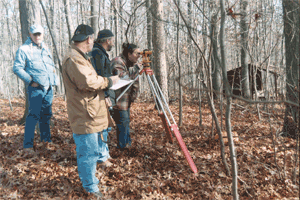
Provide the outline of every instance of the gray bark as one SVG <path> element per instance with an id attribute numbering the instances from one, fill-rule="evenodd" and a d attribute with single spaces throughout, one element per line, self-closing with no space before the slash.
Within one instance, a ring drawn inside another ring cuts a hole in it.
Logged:
<path id="1" fill-rule="evenodd" d="M 113 0 L 114 8 L 115 8 L 114 11 L 114 27 L 115 31 L 114 29 L 115 35 L 114 33 L 115 37 L 115 50 L 114 55 L 117 56 L 118 54 L 118 44 L 117 46 L 118 42 L 118 25 L 119 27 L 118 22 L 118 17 L 116 7 L 117 9 L 117 0 Z"/>
<path id="2" fill-rule="evenodd" d="M 211 23 L 211 27 L 210 34 L 212 49 L 211 63 L 212 73 L 212 85 L 214 90 L 216 91 L 214 96 L 216 96 L 218 100 L 220 96 L 219 93 L 219 92 L 221 88 L 221 68 L 218 53 L 218 32 L 216 28 L 216 26 L 218 19 L 218 15 L 216 12 L 216 14 L 212 16 Z"/>
<path id="3" fill-rule="evenodd" d="M 248 50 L 247 52 L 248 46 L 248 34 L 249 30 L 247 22 L 247 8 L 248 2 L 244 0 L 242 0 L 241 3 L 241 20 L 240 24 L 241 38 L 241 59 L 242 75 L 241 73 L 242 79 L 242 91 L 243 95 L 245 98 L 249 98 L 251 97 L 250 90 L 249 78 L 248 59 Z"/>
<path id="4" fill-rule="evenodd" d="M 67 25 L 69 38 L 69 42 L 71 42 L 71 40 L 74 30 L 72 20 L 70 9 L 70 7 L 69 0 L 64 0 L 64 3 L 65 13 Z"/>
<path id="5" fill-rule="evenodd" d="M 294 0 L 283 0 L 283 4 L 284 34 L 285 38 L 286 74 L 286 92 L 287 100 L 299 104 L 300 93 L 299 90 L 300 85 L 298 85 L 299 81 L 299 56 L 300 46 L 299 42 L 300 38 L 300 33 L 299 29 L 300 23 L 300 10 L 299 12 L 300 1 Z M 291 126 L 298 126 L 298 130 L 295 131 L 297 135 L 295 135 L 297 139 L 295 158 L 296 162 L 293 171 L 292 179 L 295 185 L 296 183 L 296 174 L 298 162 L 299 144 L 299 135 L 300 117 L 299 108 L 291 105 L 287 105 L 285 115 L 283 130 L 286 134 L 292 134 L 289 131 Z M 292 115 L 293 121 L 289 123 L 288 116 Z"/>
<path id="6" fill-rule="evenodd" d="M 163 1 L 161 0 L 153 0 L 153 9 L 157 12 L 153 12 L 154 16 L 153 21 L 153 52 L 154 58 L 156 65 L 156 73 L 158 82 L 166 99 L 167 102 L 169 102 L 168 93 L 167 68 L 165 50 L 165 36 L 164 25 L 162 21 L 163 17 Z"/>
<path id="7" fill-rule="evenodd" d="M 119 16 L 120 23 L 119 21 L 120 27 L 120 34 L 119 32 L 120 40 L 120 44 L 122 44 L 124 42 L 123 35 L 124 37 L 123 22 L 123 18 L 122 20 L 123 14 L 123 7 L 122 3 L 123 5 L 123 0 L 119 0 L 119 10 L 120 18 Z M 118 45 L 118 43 L 115 44 L 118 46 L 119 46 L 119 52 L 121 52 L 121 47 L 122 45 Z"/>
<path id="8" fill-rule="evenodd" d="M 29 36 L 29 21 L 27 5 L 27 1 L 19 0 L 19 5 L 20 19 L 21 29 L 22 39 L 22 43 L 26 43 L 24 42 L 26 41 L 28 36 Z"/>
<path id="9" fill-rule="evenodd" d="M 98 19 L 99 21 L 98 7 L 97 2 L 99 2 L 95 0 L 91 0 L 90 4 L 91 6 L 91 26 L 93 29 L 95 34 L 95 38 L 97 37 L 98 29 Z"/>
<path id="10" fill-rule="evenodd" d="M 39 1 L 37 0 L 31 0 L 27 1 L 29 2 L 28 13 L 29 11 L 29 17 L 30 25 L 37 24 L 41 24 L 41 20 L 40 11 Z"/>
<path id="11" fill-rule="evenodd" d="M 106 29 L 107 27 L 107 20 L 106 15 L 103 16 L 104 20 L 104 28 L 102 29 Z M 102 3 L 102 11 L 105 11 L 105 1 L 103 0 Z"/>
<path id="12" fill-rule="evenodd" d="M 297 85 L 299 77 L 298 76 L 298 66 L 299 62 L 297 56 L 299 56 L 299 12 L 294 8 L 299 7 L 299 1 L 293 0 L 283 0 L 284 23 L 285 48 L 286 54 L 286 76 L 287 100 L 297 103 L 297 93 L 295 89 Z"/>
<path id="13" fill-rule="evenodd" d="M 181 81 L 182 83 L 181 70 L 182 67 L 179 54 L 179 46 L 180 30 L 179 31 L 180 17 L 179 19 L 180 15 L 178 10 L 178 14 L 177 29 L 177 44 L 176 57 L 178 65 L 178 69 L 179 75 L 178 79 L 179 87 L 179 119 L 178 126 L 182 126 L 182 109 L 183 105 L 182 92 L 182 88 Z M 177 3 L 180 8 L 180 0 L 178 0 Z"/>
<path id="14" fill-rule="evenodd" d="M 151 14 L 151 10 L 149 10 L 153 7 L 151 7 L 151 3 L 150 0 L 146 0 L 146 4 L 147 20 L 147 47 L 148 49 L 152 49 L 152 25 Z"/>
<path id="15" fill-rule="evenodd" d="M 193 69 L 192 61 L 192 57 L 191 39 L 190 37 L 187 37 L 188 56 L 187 62 L 188 74 L 188 84 L 187 84 L 190 88 L 193 87 L 193 80 L 192 67 Z M 191 2 L 192 1 L 188 0 L 187 5 L 187 11 L 188 19 L 187 19 L 190 26 L 192 27 L 192 15 Z"/>
<path id="16" fill-rule="evenodd" d="M 136 14 L 137 0 L 131 0 L 131 8 L 132 12 L 130 13 L 132 13 L 131 20 L 131 24 L 132 22 L 130 29 L 131 27 L 131 42 L 133 43 L 137 43 L 137 36 L 136 23 L 137 25 L 136 20 Z"/>
<path id="17" fill-rule="evenodd" d="M 287 100 L 293 102 L 297 103 L 298 99 L 297 86 L 299 78 L 299 67 L 298 69 L 299 62 L 297 56 L 299 56 L 299 13 L 296 9 L 299 5 L 296 0 L 283 0 L 284 28 L 285 43 L 286 59 L 286 94 Z M 297 111 L 296 107 L 287 105 L 286 112 L 284 127 L 284 132 L 287 132 L 289 130 L 289 126 L 287 118 L 288 114 L 292 116 L 295 122 L 298 122 L 296 110 Z"/>

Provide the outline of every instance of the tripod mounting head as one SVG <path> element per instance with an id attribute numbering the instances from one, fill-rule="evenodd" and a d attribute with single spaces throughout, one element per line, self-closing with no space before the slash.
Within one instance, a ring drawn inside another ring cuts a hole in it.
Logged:
<path id="1" fill-rule="evenodd" d="M 145 67 L 149 67 L 151 62 L 150 60 L 150 56 L 152 53 L 152 51 L 147 49 L 146 49 L 141 52 L 143 65 Z"/>

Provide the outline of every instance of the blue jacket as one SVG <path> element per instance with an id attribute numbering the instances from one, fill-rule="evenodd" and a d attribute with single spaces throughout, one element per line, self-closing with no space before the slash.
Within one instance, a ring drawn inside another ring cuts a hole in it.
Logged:
<path id="1" fill-rule="evenodd" d="M 91 60 L 92 64 L 96 71 L 98 75 L 102 76 L 103 77 L 109 77 L 113 75 L 112 73 L 112 69 L 113 69 L 110 64 L 111 63 L 109 57 L 109 56 L 106 51 L 102 46 L 101 44 L 95 43 L 92 52 L 90 53 L 91 57 Z M 105 97 L 110 97 L 112 104 L 113 107 L 115 104 L 115 92 L 112 90 L 105 90 Z"/>
<path id="2" fill-rule="evenodd" d="M 91 53 L 91 61 L 98 75 L 105 77 L 109 77 L 112 76 L 112 69 L 110 65 L 110 61 L 109 56 L 106 51 L 102 46 L 101 44 L 95 43 L 93 49 Z"/>
<path id="3" fill-rule="evenodd" d="M 29 37 L 24 44 L 19 48 L 17 52 L 13 68 L 14 73 L 25 82 L 25 85 L 28 86 L 32 81 L 36 82 L 45 88 L 48 88 L 49 86 L 58 85 L 59 81 L 57 76 L 56 71 L 52 57 L 48 49 L 43 42 L 39 48 Z"/>

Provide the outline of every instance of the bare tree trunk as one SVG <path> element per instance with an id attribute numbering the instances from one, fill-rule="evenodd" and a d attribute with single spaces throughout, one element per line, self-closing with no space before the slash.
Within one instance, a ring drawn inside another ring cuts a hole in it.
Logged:
<path id="1" fill-rule="evenodd" d="M 182 94 L 182 88 L 181 84 L 182 80 L 181 73 L 181 67 L 182 69 L 179 53 L 179 41 L 180 33 L 179 29 L 180 17 L 179 11 L 178 12 L 177 30 L 177 44 L 176 57 L 178 65 L 179 75 L 178 79 L 179 87 L 179 119 L 178 126 L 182 126 L 182 109 L 183 105 Z M 180 0 L 178 0 L 177 3 L 180 8 Z"/>
<path id="2" fill-rule="evenodd" d="M 157 64 L 156 68 L 158 68 L 157 72 L 157 79 L 160 86 L 165 97 L 167 102 L 169 102 L 168 93 L 167 68 L 165 50 L 165 33 L 162 20 L 163 18 L 163 1 L 161 0 L 153 0 L 153 8 L 156 12 L 151 13 L 155 15 L 153 21 L 153 48 L 154 60 L 156 60 L 156 64 Z"/>
<path id="3" fill-rule="evenodd" d="M 131 0 L 131 7 L 132 13 L 131 20 L 132 18 L 131 24 L 132 22 L 131 29 L 131 39 L 132 37 L 131 41 L 134 43 L 137 43 L 137 36 L 136 23 L 137 25 L 136 18 L 136 14 L 137 0 Z"/>
<path id="4" fill-rule="evenodd" d="M 103 15 L 104 21 L 104 28 L 102 29 L 106 29 L 107 28 L 107 24 L 106 15 Z M 105 0 L 103 0 L 102 5 L 102 10 L 105 11 Z"/>
<path id="5" fill-rule="evenodd" d="M 300 34 L 299 28 L 300 22 L 300 10 L 299 12 L 300 1 L 294 0 L 283 0 L 283 9 L 284 27 L 286 64 L 286 90 L 287 100 L 292 102 L 299 103 L 299 99 L 297 99 L 298 95 L 297 90 L 299 91 L 299 87 L 297 88 L 297 85 L 299 81 L 299 63 L 300 65 L 299 56 L 300 46 L 299 42 L 300 38 L 299 34 Z M 296 107 L 291 105 L 287 105 L 285 113 L 285 116 L 283 130 L 287 135 L 291 125 L 290 119 L 288 121 L 288 116 L 292 115 L 294 125 L 299 124 L 300 127 L 300 118 L 299 120 L 300 114 L 296 112 L 298 111 Z M 298 159 L 299 141 L 299 132 L 295 136 L 297 137 L 296 154 L 295 152 L 296 160 Z M 296 175 L 297 161 L 293 170 L 293 175 L 292 179 L 296 184 Z"/>
<path id="6" fill-rule="evenodd" d="M 213 102 L 212 99 L 211 95 L 208 90 L 209 90 L 204 83 L 204 81 L 202 81 L 202 83 L 204 87 L 207 91 L 207 93 L 209 105 L 211 109 L 213 121 L 212 123 L 215 122 L 217 131 L 219 136 L 220 141 L 220 145 L 221 155 L 222 161 L 226 170 L 226 174 L 229 175 L 230 175 L 230 170 L 226 160 L 225 153 L 225 147 L 222 132 L 220 124 L 217 116 L 215 107 Z"/>
<path id="7" fill-rule="evenodd" d="M 151 12 L 150 8 L 151 10 L 152 8 L 150 0 L 146 0 L 146 4 L 147 20 L 147 47 L 148 49 L 152 49 L 152 23 L 151 16 Z"/>
<path id="8" fill-rule="evenodd" d="M 19 0 L 19 4 L 20 20 L 21 27 L 22 39 L 22 43 L 26 43 L 24 42 L 26 41 L 28 36 L 29 36 L 29 20 L 28 16 L 27 1 Z"/>
<path id="9" fill-rule="evenodd" d="M 8 98 L 11 111 L 13 111 L 13 108 L 11 103 L 10 90 L 10 84 L 8 84 L 9 82 L 9 77 L 7 71 L 8 73 L 8 68 L 4 68 L 3 66 L 3 62 L 1 65 L 1 67 L 3 70 L 0 71 L 2 71 L 2 74 L 4 69 L 4 74 L 5 74 L 4 77 L 4 81 L 5 85 L 4 88 L 6 88 L 6 92 L 4 91 L 3 92 L 4 95 L 5 95 L 5 92 L 7 95 L 7 97 Z M 3 97 L 6 97 L 6 96 L 5 96 Z"/>
<path id="10" fill-rule="evenodd" d="M 299 30 L 299 19 L 298 15 L 297 10 L 293 9 L 299 6 L 296 0 L 283 0 L 284 22 L 285 45 L 286 57 L 286 76 L 287 100 L 297 103 L 297 98 L 296 87 L 299 79 L 298 74 L 298 61 L 297 56 L 299 56 L 299 34 L 297 34 Z M 293 116 L 294 120 L 298 120 L 295 117 L 295 112 L 291 115 Z M 290 111 L 296 110 L 291 108 Z"/>
<path id="11" fill-rule="evenodd" d="M 123 0 L 119 0 L 119 8 L 120 18 L 119 16 L 120 23 L 119 21 L 120 27 L 120 33 L 118 34 L 120 37 L 120 41 L 119 43 L 122 44 L 124 42 L 123 35 L 124 37 L 123 22 L 123 18 L 122 20 L 123 16 L 123 7 L 122 3 L 123 5 Z M 117 46 L 119 46 L 119 52 L 121 52 L 121 47 L 122 45 L 118 45 L 118 43 L 116 43 Z"/>
<path id="12" fill-rule="evenodd" d="M 22 39 L 22 43 L 25 43 L 26 40 L 29 35 L 29 15 L 27 7 L 28 1 L 19 0 L 19 5 L 20 19 L 21 27 Z M 24 124 L 28 113 L 29 103 L 28 99 L 28 95 L 26 87 L 24 87 L 25 95 L 25 110 L 23 116 L 20 121 L 20 124 Z"/>
<path id="13" fill-rule="evenodd" d="M 189 37 L 187 37 L 187 41 L 188 53 L 187 58 L 188 56 L 187 61 L 187 65 L 186 65 L 188 69 L 188 81 L 187 86 L 191 88 L 193 84 L 193 79 L 192 70 L 193 72 L 192 67 L 193 69 L 192 64 L 192 58 L 191 53 L 192 55 L 191 46 L 191 38 Z M 188 22 L 191 27 L 192 27 L 192 15 L 191 4 L 190 0 L 188 0 L 187 4 L 187 8 Z"/>
<path id="14" fill-rule="evenodd" d="M 295 185 L 296 183 L 296 175 L 298 160 L 298 158 L 300 163 L 299 155 L 300 151 L 299 153 L 300 144 L 299 146 L 300 134 L 300 107 L 298 107 L 298 127 L 297 138 L 296 151 L 295 158 L 296 156 L 295 162 L 295 166 L 293 176 L 294 176 L 293 181 Z M 298 63 L 299 67 L 298 74 L 298 99 L 300 105 L 300 57 L 298 57 Z M 298 32 L 298 42 L 299 44 L 298 49 L 299 54 L 300 52 L 300 29 Z M 298 7 L 299 5 L 298 14 L 298 22 L 300 26 L 300 10 L 299 12 L 300 6 L 300 0 L 299 1 Z M 298 176 L 300 177 L 300 170 L 298 170 L 299 172 Z M 300 195 L 300 190 L 299 193 L 298 191 L 299 195 Z"/>
<path id="15" fill-rule="evenodd" d="M 257 73 L 257 69 L 256 62 L 252 62 L 255 63 L 255 68 L 252 68 L 253 72 L 252 72 L 255 80 L 253 84 L 254 84 L 255 94 L 255 100 L 258 100 L 257 82 L 256 79 Z M 256 47 L 255 53 L 254 55 L 257 62 L 258 60 L 258 52 L 257 54 L 258 50 L 257 47 L 259 47 L 259 36 L 257 32 L 257 30 L 254 37 L 255 43 L 254 47 L 255 45 Z M 261 105 L 257 104 L 256 105 L 257 112 L 258 114 L 259 120 L 261 120 L 260 108 L 258 107 Z M 259 28 L 256 27 L 258 26 L 257 19 L 255 23 L 255 30 Z M 257 6 L 256 4 L 256 8 L 257 10 Z"/>
<path id="16" fill-rule="evenodd" d="M 248 32 L 249 30 L 247 22 L 247 7 L 248 3 L 246 0 L 242 0 L 241 3 L 241 20 L 240 24 L 241 38 L 241 58 L 242 72 L 241 77 L 242 75 L 242 91 L 243 95 L 245 98 L 249 98 L 251 97 L 250 90 L 249 78 L 248 59 L 248 50 L 247 52 L 248 46 Z"/>
<path id="17" fill-rule="evenodd" d="M 83 3 L 85 2 L 81 1 L 81 2 L 77 4 L 80 4 L 80 8 L 81 18 L 81 23 L 84 24 L 86 23 L 86 18 L 84 14 L 84 7 Z"/>
<path id="18" fill-rule="evenodd" d="M 218 53 L 218 44 L 217 40 L 218 36 L 218 32 L 216 28 L 216 26 L 218 19 L 218 13 L 217 13 L 213 15 L 211 21 L 211 27 L 210 34 L 212 49 L 211 64 L 212 74 L 211 72 L 212 78 L 212 86 L 215 92 L 214 93 L 218 100 L 220 95 L 217 93 L 220 91 L 221 87 L 221 68 Z"/>
<path id="19" fill-rule="evenodd" d="M 112 30 L 113 28 L 113 23 L 114 19 L 112 14 L 110 13 L 113 13 L 113 3 L 111 0 L 110 9 L 109 22 L 110 22 L 109 25 L 109 29 Z"/>
<path id="20" fill-rule="evenodd" d="M 93 0 L 90 1 L 91 9 L 91 27 L 93 28 L 95 35 L 95 39 L 97 36 L 98 30 L 98 26 L 99 14 L 97 13 L 98 9 L 97 2 L 99 1 Z"/>
<path id="21" fill-rule="evenodd" d="M 70 9 L 70 7 L 69 0 L 64 0 L 64 3 L 65 13 L 67 25 L 69 38 L 69 43 L 71 43 L 71 40 L 73 33 L 74 30 L 72 20 Z"/>
<path id="22" fill-rule="evenodd" d="M 114 11 L 114 23 L 115 31 L 114 29 L 115 35 L 115 45 L 116 43 L 115 48 L 115 50 L 114 55 L 117 56 L 118 54 L 118 46 L 120 46 L 116 44 L 118 44 L 118 17 L 116 7 L 117 9 L 117 0 L 113 0 L 114 8 L 115 8 Z"/>
<path id="23" fill-rule="evenodd" d="M 28 0 L 29 4 L 28 11 L 29 9 L 29 15 L 30 17 L 29 16 L 30 25 L 37 24 L 41 24 L 40 10 L 39 1 L 37 0 Z"/>
<path id="24" fill-rule="evenodd" d="M 223 82 L 225 86 L 225 89 L 227 97 L 226 116 L 226 127 L 228 140 L 230 151 L 231 162 L 232 168 L 232 189 L 233 199 L 235 200 L 239 199 L 238 194 L 238 188 L 237 181 L 238 175 L 237 177 L 238 171 L 237 166 L 236 155 L 231 129 L 231 122 L 230 120 L 232 100 L 230 88 L 227 78 L 226 54 L 224 42 L 224 36 L 225 16 L 226 16 L 224 4 L 224 0 L 220 0 L 221 11 L 221 15 L 220 36 L 220 43 L 221 57 L 221 61 L 223 68 L 222 67 L 223 78 Z"/>
<path id="25" fill-rule="evenodd" d="M 198 94 L 199 102 L 199 126 L 202 126 L 202 108 L 201 110 L 202 102 L 202 95 L 203 95 L 202 91 L 202 87 L 201 80 L 203 80 L 204 67 L 205 63 L 203 57 L 201 56 L 199 63 L 200 66 L 198 66 L 200 70 L 199 71 L 198 77 L 199 81 L 198 80 L 199 86 Z M 203 41 L 204 51 L 204 55 L 206 54 L 207 44 L 207 36 L 206 38 L 207 32 L 207 25 L 205 21 L 205 18 L 203 18 L 202 27 L 203 25 Z M 205 0 L 202 0 L 203 8 L 202 7 L 203 13 L 205 10 Z M 197 59 L 197 55 L 198 55 L 196 51 L 196 61 Z M 224 148 L 224 145 L 223 146 Z M 226 163 L 226 160 L 225 161 Z"/>

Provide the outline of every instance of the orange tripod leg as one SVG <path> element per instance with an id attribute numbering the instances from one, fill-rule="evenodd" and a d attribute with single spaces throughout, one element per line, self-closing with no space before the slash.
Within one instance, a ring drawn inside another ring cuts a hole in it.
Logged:
<path id="1" fill-rule="evenodd" d="M 167 137 L 170 143 L 173 144 L 173 140 L 170 127 L 169 127 L 166 119 L 164 114 L 162 113 L 164 112 L 160 112 L 159 115 L 161 119 L 165 129 Z"/>
<path id="2" fill-rule="evenodd" d="M 172 124 L 174 125 L 171 125 L 171 129 L 172 128 L 176 138 L 182 151 L 183 151 L 185 157 L 191 169 L 194 173 L 197 173 L 197 169 L 194 163 L 192 158 L 191 157 L 185 144 L 180 133 L 176 124 Z"/>

